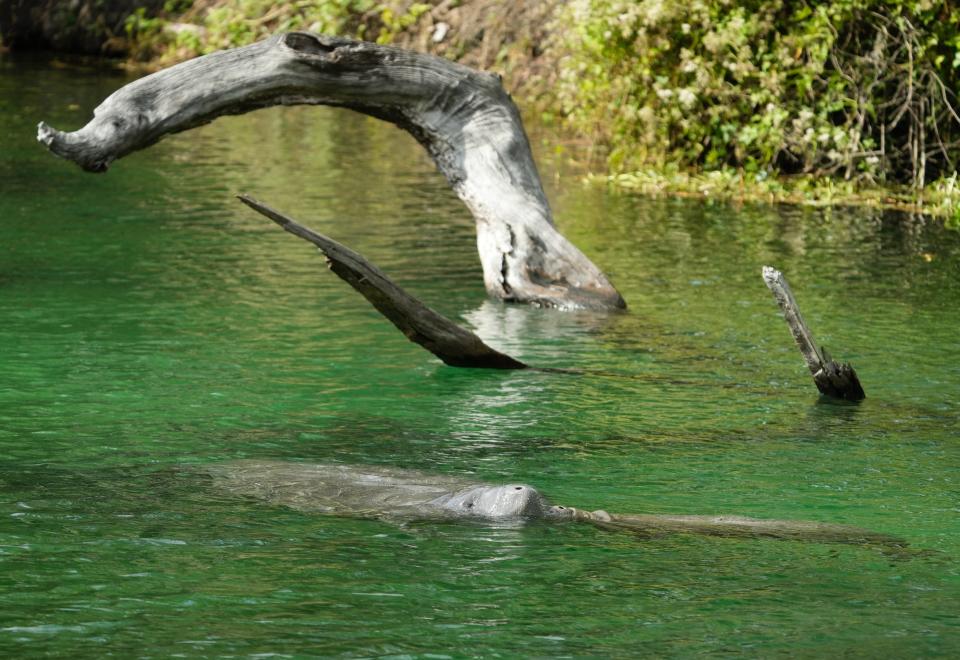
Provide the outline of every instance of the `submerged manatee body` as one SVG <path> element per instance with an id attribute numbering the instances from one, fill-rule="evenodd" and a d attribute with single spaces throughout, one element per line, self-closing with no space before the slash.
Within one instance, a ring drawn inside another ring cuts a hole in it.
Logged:
<path id="1" fill-rule="evenodd" d="M 852 526 L 799 520 L 769 520 L 727 515 L 684 515 L 616 514 L 551 505 L 536 489 L 525 484 L 489 485 L 458 478 L 387 467 L 305 464 L 271 461 L 237 461 L 208 467 L 203 470 L 214 478 L 214 486 L 230 494 L 251 497 L 302 511 L 394 520 L 477 518 L 482 519 L 537 519 L 585 521 L 606 530 L 640 533 L 646 537 L 677 533 L 837 543 L 862 544 L 902 547 L 907 545 L 902 539 Z"/>
<path id="2" fill-rule="evenodd" d="M 313 511 L 347 516 L 401 519 L 486 518 L 495 519 L 561 517 L 567 510 L 561 507 L 551 507 L 536 489 L 525 484 L 488 485 L 458 478 L 387 467 L 305 464 L 268 461 L 238 461 L 208 467 L 205 471 L 212 476 L 216 487 L 232 494 L 252 497 L 303 511 Z"/>

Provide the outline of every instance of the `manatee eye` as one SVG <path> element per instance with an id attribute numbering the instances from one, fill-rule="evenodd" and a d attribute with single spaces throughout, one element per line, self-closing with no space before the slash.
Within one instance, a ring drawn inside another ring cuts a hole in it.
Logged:
<path id="1" fill-rule="evenodd" d="M 468 502 L 464 504 L 464 507 L 469 509 L 473 507 L 473 503 L 472 502 Z"/>

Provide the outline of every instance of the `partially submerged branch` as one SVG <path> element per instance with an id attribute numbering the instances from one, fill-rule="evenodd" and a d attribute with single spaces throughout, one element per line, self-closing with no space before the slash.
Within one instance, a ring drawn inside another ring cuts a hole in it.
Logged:
<path id="1" fill-rule="evenodd" d="M 623 299 L 599 269 L 556 230 L 517 109 L 496 75 L 473 70 L 438 57 L 353 40 L 294 31 L 246 47 L 212 53 L 177 65 L 130 83 L 112 94 L 94 112 L 94 119 L 81 129 L 67 134 L 40 122 L 37 139 L 56 154 L 73 161 L 88 171 L 104 172 L 113 160 L 151 145 L 167 135 L 208 123 L 217 117 L 275 105 L 316 104 L 349 108 L 393 123 L 409 132 L 422 144 L 476 219 L 478 245 L 486 289 L 495 298 L 561 308 L 613 309 L 626 307 Z"/>
<path id="2" fill-rule="evenodd" d="M 836 398 L 857 401 L 864 399 L 865 394 L 854 369 L 849 363 L 838 363 L 832 360 L 822 347 L 818 349 L 811 333 L 803 319 L 796 301 L 786 280 L 781 272 L 769 266 L 763 266 L 762 273 L 764 281 L 772 293 L 784 315 L 785 320 L 789 327 L 818 389 L 822 394 Z"/>
<path id="3" fill-rule="evenodd" d="M 610 514 L 604 511 L 590 512 L 575 510 L 575 519 L 590 522 L 601 528 L 616 531 L 628 531 L 655 536 L 673 533 L 690 533 L 712 536 L 743 538 L 767 538 L 788 540 L 856 544 L 873 544 L 902 547 L 908 543 L 901 538 L 853 526 L 813 521 L 762 519 L 731 515 L 673 515 L 651 514 Z"/>
<path id="4" fill-rule="evenodd" d="M 275 222 L 288 232 L 316 245 L 326 257 L 331 270 L 365 297 L 377 310 L 391 321 L 409 340 L 422 346 L 450 366 L 507 369 L 524 369 L 527 365 L 489 347 L 476 335 L 431 309 L 399 287 L 381 271 L 359 254 L 329 238 L 301 225 L 291 218 L 246 195 L 240 195 L 239 200 Z"/>

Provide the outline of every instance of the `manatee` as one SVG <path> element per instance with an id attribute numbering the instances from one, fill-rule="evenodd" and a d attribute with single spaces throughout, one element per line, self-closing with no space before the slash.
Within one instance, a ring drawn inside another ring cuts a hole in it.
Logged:
<path id="1" fill-rule="evenodd" d="M 454 477 L 388 467 L 310 464 L 273 461 L 244 460 L 204 467 L 204 471 L 212 477 L 215 487 L 229 494 L 249 497 L 302 511 L 396 521 L 461 519 L 574 521 L 587 522 L 606 530 L 624 531 L 649 536 L 677 533 L 691 533 L 714 536 L 745 537 L 904 547 L 907 543 L 900 538 L 852 526 L 809 521 L 761 519 L 732 515 L 690 515 L 612 514 L 602 510 L 589 511 L 568 506 L 552 505 L 536 488 L 522 483 L 495 485 Z"/>
<path id="2" fill-rule="evenodd" d="M 209 466 L 204 470 L 213 477 L 216 487 L 229 493 L 246 496 L 308 512 L 318 512 L 344 516 L 391 519 L 397 520 L 470 518 L 507 519 L 560 517 L 567 513 L 563 508 L 552 507 L 536 489 L 525 484 L 489 485 L 454 477 L 427 474 L 417 471 L 386 467 L 306 464 L 270 461 L 245 460 Z"/>

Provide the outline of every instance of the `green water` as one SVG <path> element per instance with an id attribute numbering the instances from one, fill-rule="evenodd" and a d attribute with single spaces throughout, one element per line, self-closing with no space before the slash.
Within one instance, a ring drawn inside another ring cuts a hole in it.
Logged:
<path id="1" fill-rule="evenodd" d="M 948 657 L 960 654 L 960 304 L 960 237 L 933 221 L 867 211 L 828 211 L 618 196 L 587 188 L 550 158 L 553 144 L 534 139 L 560 227 L 612 277 L 631 307 L 624 315 L 565 313 L 492 303 L 483 291 L 472 220 L 413 140 L 393 127 L 343 111 L 318 108 L 273 109 L 218 121 L 121 160 L 106 175 L 89 175 L 34 143 L 36 121 L 75 130 L 124 79 L 116 73 L 6 57 L 0 69 L 0 655 L 78 657 L 394 656 L 398 657 L 757 656 Z M 729 513 L 853 524 L 904 537 L 921 553 L 902 557 L 868 547 L 677 536 L 643 539 L 578 525 L 460 523 L 407 525 L 309 515 L 210 492 L 174 468 L 238 458 L 392 465 L 496 481 L 525 480 L 563 504 L 627 513 Z M 415 294 L 474 328 L 490 343 L 536 365 L 602 370 L 607 376 L 450 369 L 407 341 L 326 268 L 317 253 L 232 199 L 246 191 L 365 253 Z M 821 402 L 758 271 L 763 263 L 784 269 L 819 340 L 857 368 L 869 398 L 858 406 Z"/>

